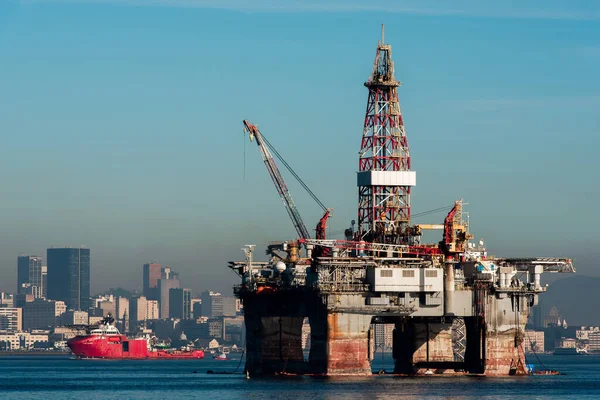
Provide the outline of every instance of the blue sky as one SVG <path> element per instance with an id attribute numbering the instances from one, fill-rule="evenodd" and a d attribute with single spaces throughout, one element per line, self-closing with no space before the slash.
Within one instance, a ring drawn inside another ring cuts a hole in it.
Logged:
<path id="1" fill-rule="evenodd" d="M 418 186 L 413 190 L 413 213 L 438 208 L 463 197 L 467 203 L 475 236 L 484 238 L 493 254 L 512 256 L 568 256 L 575 259 L 580 273 L 597 276 L 600 176 L 599 145 L 600 109 L 600 5 L 594 1 L 401 1 L 375 2 L 342 0 L 333 1 L 71 0 L 3 0 L 0 9 L 0 290 L 14 290 L 16 258 L 20 253 L 44 255 L 49 245 L 86 244 L 92 249 L 92 290 L 117 286 L 140 287 L 142 262 L 153 259 L 176 268 L 195 291 L 210 287 L 228 292 L 237 278 L 225 267 L 226 261 L 241 258 L 240 248 L 249 242 L 261 247 L 268 241 L 294 237 L 294 229 L 270 181 L 255 145 L 244 141 L 241 120 L 247 118 L 257 125 L 326 205 L 335 208 L 330 231 L 342 231 L 356 215 L 357 190 L 354 182 L 368 90 L 362 84 L 369 76 L 382 21 L 386 26 L 385 40 L 392 45 L 403 112 Z M 308 226 L 316 225 L 321 209 L 286 175 L 292 194 Z M 417 221 L 440 223 L 444 214 Z"/>

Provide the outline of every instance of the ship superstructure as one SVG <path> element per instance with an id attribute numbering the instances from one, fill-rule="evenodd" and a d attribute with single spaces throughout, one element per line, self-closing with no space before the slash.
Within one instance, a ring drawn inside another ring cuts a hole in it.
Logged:
<path id="1" fill-rule="evenodd" d="M 531 308 L 545 289 L 539 282 L 543 272 L 575 272 L 570 258 L 501 258 L 489 256 L 482 240 L 474 243 L 462 199 L 456 201 L 441 224 L 411 224 L 410 191 L 416 184 L 416 174 L 411 169 L 408 144 L 399 102 L 390 45 L 384 43 L 382 26 L 382 37 L 378 45 L 372 74 L 365 84 L 369 91 L 357 176 L 358 195 L 358 226 L 346 230 L 346 240 L 327 240 L 324 235 L 329 209 L 318 224 L 316 238 L 310 238 L 296 208 L 291 216 L 299 235 L 298 239 L 273 243 L 266 249 L 271 258 L 269 262 L 254 262 L 252 245 L 244 247 L 246 259 L 228 265 L 240 275 L 242 282 L 233 289 L 244 305 L 247 356 L 246 369 L 250 375 L 277 373 L 306 373 L 332 375 L 363 375 L 372 373 L 371 363 L 374 353 L 372 324 L 394 324 L 393 340 L 394 372 L 400 374 L 464 374 L 509 375 L 526 373 L 523 346 L 525 324 Z M 305 318 L 310 322 L 310 355 L 305 359 L 302 349 L 302 325 Z M 442 238 L 437 244 L 422 244 L 422 233 L 426 230 L 439 230 Z M 285 201 L 285 184 L 278 172 L 273 180 L 289 212 L 290 206 Z M 255 126 L 244 120 L 246 130 L 254 137 L 263 137 Z M 263 156 L 265 145 L 257 142 Z M 275 168 L 270 167 L 265 159 L 270 175 Z"/>

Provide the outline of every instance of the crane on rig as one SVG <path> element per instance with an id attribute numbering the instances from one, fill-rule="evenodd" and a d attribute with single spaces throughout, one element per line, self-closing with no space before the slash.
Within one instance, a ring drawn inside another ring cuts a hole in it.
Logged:
<path id="1" fill-rule="evenodd" d="M 252 124 L 247 120 L 243 120 L 244 132 L 248 133 L 250 141 L 255 140 L 260 151 L 265 165 L 272 180 L 275 186 L 300 239 L 310 239 L 311 236 L 303 221 L 284 180 L 271 153 L 271 150 L 275 154 L 284 165 L 325 212 L 319 221 L 316 228 L 316 239 L 326 239 L 326 233 L 327 221 L 331 214 L 331 209 L 327 208 L 314 194 L 277 151 L 261 133 L 256 125 Z"/>

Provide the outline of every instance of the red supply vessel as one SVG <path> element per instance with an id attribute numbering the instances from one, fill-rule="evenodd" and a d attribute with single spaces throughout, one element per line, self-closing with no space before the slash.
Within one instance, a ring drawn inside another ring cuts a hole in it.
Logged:
<path id="1" fill-rule="evenodd" d="M 151 344 L 149 337 L 135 338 L 129 338 L 125 335 L 121 334 L 117 328 L 113 325 L 114 320 L 110 315 L 97 325 L 88 326 L 86 335 L 80 335 L 70 339 L 67 343 L 73 354 L 78 358 L 119 359 L 204 359 L 204 352 L 200 350 L 154 349 Z"/>

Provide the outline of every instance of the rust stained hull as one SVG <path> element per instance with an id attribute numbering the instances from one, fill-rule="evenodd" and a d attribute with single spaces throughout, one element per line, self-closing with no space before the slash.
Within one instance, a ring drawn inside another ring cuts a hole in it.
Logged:
<path id="1" fill-rule="evenodd" d="M 338 314 L 336 313 L 327 316 L 328 325 L 327 354 L 327 375 L 372 375 L 371 367 L 369 345 L 369 331 L 370 317 L 367 322 L 363 316 Z"/>
<path id="2" fill-rule="evenodd" d="M 523 351 L 523 347 L 519 344 L 515 347 L 515 336 L 515 330 L 513 329 L 507 332 L 495 334 L 488 334 L 486 341 L 486 363 L 485 376 L 527 375 L 525 368 L 525 356 Z"/>
<path id="3" fill-rule="evenodd" d="M 327 365 L 327 375 L 370 375 L 372 374 L 369 356 L 368 339 L 338 339 L 329 341 L 329 349 Z"/>

